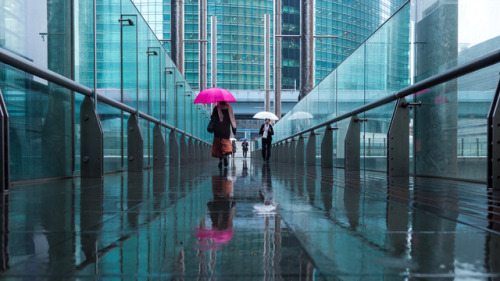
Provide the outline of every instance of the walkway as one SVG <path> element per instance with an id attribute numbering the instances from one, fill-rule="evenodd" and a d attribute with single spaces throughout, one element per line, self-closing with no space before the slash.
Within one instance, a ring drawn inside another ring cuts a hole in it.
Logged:
<path id="1" fill-rule="evenodd" d="M 103 181 L 73 179 L 41 182 L 36 184 L 13 187 L 2 208 L 6 228 L 2 236 L 0 266 L 8 267 L 0 276 L 4 278 L 77 279 L 101 279 L 200 280 L 403 280 L 407 277 L 427 279 L 431 278 L 484 279 L 500 276 L 500 230 L 500 202 L 494 194 L 488 194 L 483 185 L 423 178 L 388 183 L 384 174 L 372 172 L 345 174 L 342 170 L 324 171 L 316 167 L 288 167 L 283 164 L 264 164 L 260 161 L 238 158 L 225 170 L 219 170 L 214 162 L 170 168 L 165 172 L 145 171 L 141 174 L 107 174 Z"/>

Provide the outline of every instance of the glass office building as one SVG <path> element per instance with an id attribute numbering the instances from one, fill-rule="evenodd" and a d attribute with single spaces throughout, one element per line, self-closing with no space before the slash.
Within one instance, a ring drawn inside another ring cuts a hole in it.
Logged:
<path id="1" fill-rule="evenodd" d="M 273 1 L 268 0 L 231 2 L 208 0 L 208 38 L 210 38 L 210 16 L 218 16 L 218 67 L 217 82 L 218 86 L 229 89 L 263 89 L 264 85 L 263 67 L 264 59 L 264 14 L 273 15 Z M 316 38 L 315 43 L 315 74 L 316 84 L 320 81 L 351 53 L 386 20 L 406 2 L 405 0 L 390 1 L 384 0 L 373 1 L 369 0 L 339 3 L 331 0 L 316 1 L 315 28 L 317 35 L 338 35 L 340 38 Z M 300 81 L 300 38 L 286 38 L 282 38 L 282 89 L 299 89 Z M 170 30 L 167 24 L 161 25 L 157 23 L 158 13 L 169 22 L 170 1 L 164 1 L 163 10 L 159 10 L 158 0 L 134 0 L 136 4 L 145 18 L 152 23 L 159 37 L 166 39 L 170 38 Z M 282 35 L 300 35 L 300 0 L 282 0 Z M 194 88 L 198 88 L 198 58 L 199 52 L 198 43 L 185 42 L 185 78 Z M 198 28 L 198 0 L 186 0 L 185 5 L 185 40 L 199 39 Z M 208 47 L 208 85 L 210 85 L 210 51 Z M 273 69 L 273 50 L 271 46 L 271 68 Z M 151 13 L 156 9 L 157 14 Z M 273 81 L 271 76 L 271 86 Z"/>

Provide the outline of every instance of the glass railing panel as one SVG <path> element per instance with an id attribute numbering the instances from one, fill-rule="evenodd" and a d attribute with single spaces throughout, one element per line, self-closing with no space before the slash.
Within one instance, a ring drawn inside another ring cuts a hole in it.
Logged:
<path id="1" fill-rule="evenodd" d="M 498 82 L 497 74 L 500 64 L 496 65 L 437 86 L 424 93 L 415 95 L 415 99 L 423 104 L 415 110 L 415 172 L 419 175 L 460 178 L 472 180 L 486 181 L 487 163 L 487 116 Z"/>
<path id="2" fill-rule="evenodd" d="M 387 171 L 387 134 L 389 127 L 395 104 L 394 102 L 379 107 L 375 109 L 366 112 L 359 118 L 366 118 L 368 121 L 361 124 L 360 142 L 360 162 L 361 168 L 369 170 Z"/>
<path id="3" fill-rule="evenodd" d="M 349 118 L 340 121 L 334 124 L 336 128 L 338 128 L 335 132 L 334 130 L 333 139 L 334 151 L 333 155 L 334 167 L 343 168 L 344 168 L 345 160 L 345 145 L 344 141 L 346 136 L 350 120 Z"/>
<path id="4" fill-rule="evenodd" d="M 63 90 L 52 84 L 40 79 L 36 79 L 32 76 L 0 63 L 0 77 L 5 78 L 0 80 L 0 88 L 9 113 L 10 155 L 10 172 L 12 181 L 28 180 L 49 175 L 53 177 L 71 175 L 72 156 L 71 135 L 71 103 L 67 100 L 72 97 Z"/>
<path id="5" fill-rule="evenodd" d="M 127 143 L 123 141 L 123 154 L 122 151 L 122 146 L 121 137 L 122 133 L 121 122 L 121 111 L 108 105 L 98 102 L 98 113 L 103 131 L 104 163 L 104 171 L 114 171 L 122 169 L 122 155 L 127 156 Z M 129 115 L 124 113 L 123 117 L 126 121 Z M 124 129 L 124 135 L 126 132 L 126 126 Z"/>

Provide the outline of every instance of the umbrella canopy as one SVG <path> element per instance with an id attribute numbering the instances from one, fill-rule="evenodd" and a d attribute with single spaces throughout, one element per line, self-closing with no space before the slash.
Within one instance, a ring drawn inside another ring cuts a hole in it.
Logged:
<path id="1" fill-rule="evenodd" d="M 274 114 L 270 112 L 264 111 L 256 113 L 253 117 L 255 119 L 266 119 L 275 120 L 279 120 L 279 118 Z"/>
<path id="2" fill-rule="evenodd" d="M 246 138 L 240 138 L 239 141 L 248 141 L 248 139 Z"/>
<path id="3" fill-rule="evenodd" d="M 287 119 L 290 120 L 308 119 L 314 118 L 313 117 L 313 115 L 311 113 L 302 111 L 298 111 L 290 115 L 291 116 Z"/>
<path id="4" fill-rule="evenodd" d="M 200 92 L 195 99 L 194 103 L 201 103 L 206 104 L 211 103 L 215 103 L 219 101 L 234 102 L 237 100 L 234 97 L 228 90 L 219 88 L 209 88 L 211 89 L 206 89 Z"/>
<path id="5" fill-rule="evenodd" d="M 238 139 L 234 138 L 230 138 L 230 141 L 234 141 L 232 140 L 236 141 Z"/>

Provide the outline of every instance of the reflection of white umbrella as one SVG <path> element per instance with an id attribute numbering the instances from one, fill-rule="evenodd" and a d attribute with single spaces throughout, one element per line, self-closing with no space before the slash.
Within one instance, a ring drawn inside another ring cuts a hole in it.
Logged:
<path id="1" fill-rule="evenodd" d="M 275 120 L 279 120 L 279 118 L 274 114 L 270 112 L 264 111 L 260 112 L 259 112 L 252 117 L 255 119 L 266 119 Z"/>
<path id="2" fill-rule="evenodd" d="M 314 117 L 311 113 L 302 111 L 298 111 L 290 115 L 291 116 L 287 119 L 290 120 L 308 119 L 312 119 Z"/>

